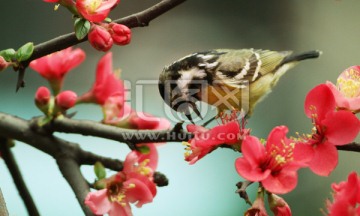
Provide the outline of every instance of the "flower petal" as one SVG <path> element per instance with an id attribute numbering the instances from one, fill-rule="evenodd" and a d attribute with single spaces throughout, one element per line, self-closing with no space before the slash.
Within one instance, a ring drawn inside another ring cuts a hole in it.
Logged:
<path id="1" fill-rule="evenodd" d="M 315 150 L 314 149 L 311 145 L 301 143 L 297 143 L 295 146 L 294 151 L 294 160 L 297 162 L 304 163 L 308 163 L 313 159 Z"/>
<path id="2" fill-rule="evenodd" d="M 280 146 L 278 147 L 283 148 L 284 142 L 287 142 L 286 134 L 288 133 L 288 128 L 285 126 L 277 126 L 269 133 L 266 145 L 266 149 L 268 152 L 272 150 L 270 149 L 273 148 L 273 145 Z"/>
<path id="3" fill-rule="evenodd" d="M 88 194 L 85 199 L 85 203 L 91 210 L 94 214 L 98 215 L 102 215 L 108 213 L 112 206 L 112 204 L 108 199 L 107 194 L 107 190 L 105 189 L 97 191 L 96 191 L 88 193 Z"/>
<path id="4" fill-rule="evenodd" d="M 251 163 L 244 158 L 237 158 L 235 162 L 235 166 L 236 170 L 240 176 L 241 176 L 245 179 L 246 179 L 250 181 L 261 181 L 269 176 L 271 172 L 271 170 L 267 170 L 263 171 L 259 168 L 257 164 Z"/>
<path id="5" fill-rule="evenodd" d="M 111 209 L 108 214 L 110 215 L 108 216 L 131 216 L 133 215 L 131 211 L 131 207 L 129 203 L 125 203 L 119 204 L 115 202 L 114 203 Z"/>
<path id="6" fill-rule="evenodd" d="M 326 139 L 327 137 L 328 142 L 332 143 L 335 145 L 343 145 L 353 141 L 357 136 L 360 130 L 360 122 L 358 119 L 352 112 L 344 110 L 341 110 L 337 112 L 330 112 L 322 122 L 323 126 L 327 127 L 326 128 L 325 133 Z"/>
<path id="7" fill-rule="evenodd" d="M 126 194 L 126 198 L 129 202 L 133 203 L 137 202 L 135 206 L 140 207 L 144 204 L 152 202 L 154 196 L 147 184 L 145 182 L 135 178 L 130 178 L 130 179 L 124 182 L 124 187 L 128 188 L 127 189 Z"/>
<path id="8" fill-rule="evenodd" d="M 328 176 L 335 167 L 337 166 L 338 162 L 338 152 L 335 146 L 329 142 L 325 142 L 325 143 L 318 144 L 315 148 L 314 156 L 312 160 L 309 164 L 310 169 L 316 174 L 322 176 Z"/>
<path id="9" fill-rule="evenodd" d="M 263 146 L 257 137 L 253 136 L 248 136 L 243 140 L 241 148 L 243 156 L 250 164 L 254 164 L 259 165 L 262 159 L 266 157 L 265 147 Z"/>
<path id="10" fill-rule="evenodd" d="M 283 168 L 278 174 L 274 175 L 270 175 L 265 179 L 261 181 L 262 184 L 266 190 L 272 193 L 279 194 L 283 194 L 287 193 L 291 191 L 296 187 L 297 183 L 297 174 L 296 170 L 293 170 L 293 168 L 288 168 L 290 169 Z"/>
<path id="11" fill-rule="evenodd" d="M 311 118 L 315 117 L 312 115 L 316 114 L 318 120 L 320 120 L 324 119 L 326 114 L 330 111 L 334 111 L 336 106 L 334 97 L 331 91 L 327 85 L 325 84 L 321 84 L 310 90 L 306 97 L 305 102 L 305 107 L 304 105 L 306 115 L 310 118 Z"/>

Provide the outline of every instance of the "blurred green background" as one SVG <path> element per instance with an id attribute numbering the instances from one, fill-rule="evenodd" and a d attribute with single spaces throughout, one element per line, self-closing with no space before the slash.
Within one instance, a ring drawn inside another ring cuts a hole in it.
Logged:
<path id="1" fill-rule="evenodd" d="M 190 0 L 150 23 L 149 27 L 133 29 L 132 43 L 124 47 L 113 46 L 114 58 L 114 68 L 122 68 L 122 78 L 131 81 L 132 103 L 136 100 L 134 91 L 137 80 L 156 80 L 163 67 L 177 59 L 192 52 L 218 48 L 258 48 L 276 50 L 293 50 L 297 52 L 318 49 L 324 52 L 320 59 L 303 62 L 284 76 L 272 93 L 258 106 L 248 124 L 254 135 L 265 138 L 273 126 L 286 125 L 290 128 L 290 134 L 310 132 L 311 122 L 303 113 L 303 102 L 307 92 L 314 86 L 327 80 L 335 82 L 339 73 L 349 66 L 360 64 L 360 12 L 360 1 L 281 0 L 275 1 L 229 1 Z M 159 189 L 153 204 L 144 205 L 141 209 L 133 208 L 135 215 L 164 215 L 181 216 L 186 215 L 229 216 L 242 215 L 247 207 L 235 192 L 235 183 L 241 180 L 234 168 L 234 160 L 241 155 L 228 150 L 218 150 L 191 166 L 183 160 L 184 147 L 179 143 L 170 143 L 159 148 L 160 156 L 159 171 L 165 173 L 170 180 L 170 186 Z M 36 44 L 72 31 L 71 15 L 62 8 L 54 13 L 53 5 L 39 0 L 0 1 L 1 34 L 0 49 L 16 48 L 31 40 Z M 79 215 L 83 214 L 72 192 L 59 172 L 55 162 L 52 158 L 22 143 L 17 143 L 14 152 L 26 181 L 42 215 Z M 330 196 L 330 184 L 346 179 L 348 173 L 353 170 L 360 171 L 358 153 L 341 152 L 337 169 L 328 178 L 316 176 L 308 170 L 300 170 L 298 188 L 284 196 L 292 208 L 294 215 L 322 215 L 319 208 L 324 208 L 324 200 Z M 37 74 L 29 69 L 26 75 L 26 87 L 15 94 L 16 73 L 9 69 L 0 74 L 0 112 L 5 112 L 27 119 L 40 114 L 33 104 L 33 95 L 39 86 L 48 84 Z M 88 43 L 84 43 L 79 46 L 87 52 L 86 62 L 67 75 L 64 89 L 70 89 L 80 94 L 88 90 L 93 82 L 96 63 L 103 54 L 92 49 Z M 125 146 L 115 142 L 91 137 L 63 134 L 57 134 L 62 137 L 79 143 L 83 148 L 111 157 L 123 159 L 129 150 Z M 11 216 L 26 215 L 26 211 L 2 160 L 0 166 L 0 186 L 4 194 Z M 144 107 L 135 107 L 160 116 L 164 116 L 164 106 L 155 85 L 144 86 Z M 158 1 L 150 0 L 122 0 L 117 9 L 111 14 L 111 18 L 119 18 L 146 8 Z M 101 114 L 99 107 L 82 105 L 75 108 L 78 119 L 101 120 Z M 90 181 L 95 178 L 91 167 L 82 167 L 84 174 Z"/>

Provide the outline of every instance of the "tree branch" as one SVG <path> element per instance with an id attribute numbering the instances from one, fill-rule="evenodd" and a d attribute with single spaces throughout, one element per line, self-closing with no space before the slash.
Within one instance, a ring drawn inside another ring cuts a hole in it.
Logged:
<path id="1" fill-rule="evenodd" d="M 149 22 L 182 3 L 187 0 L 164 0 L 160 2 L 145 10 L 126 17 L 120 19 L 114 20 L 114 22 L 128 26 L 130 28 L 141 27 L 148 26 Z M 87 37 L 81 40 L 78 40 L 75 35 L 75 33 L 69 33 L 64 35 L 57 37 L 53 39 L 39 44 L 34 47 L 34 51 L 31 57 L 27 61 L 21 62 L 25 69 L 31 61 L 41 57 L 66 48 L 78 44 L 87 40 Z"/>
<path id="2" fill-rule="evenodd" d="M 1 189 L 0 190 L 0 215 L 4 216 L 8 216 L 9 215 L 8 212 L 6 205 L 6 203 L 3 196 Z"/>
<path id="3" fill-rule="evenodd" d="M 360 152 L 360 144 L 355 142 L 350 143 L 345 145 L 340 146 L 336 146 L 338 150 L 346 151 L 359 152 Z"/>
<path id="4" fill-rule="evenodd" d="M 26 207 L 28 214 L 32 216 L 36 216 L 40 215 L 33 199 L 30 193 L 22 176 L 21 172 L 13 155 L 9 147 L 8 143 L 8 139 L 3 137 L 0 137 L 0 146 L 1 156 L 4 160 L 9 171 L 13 179 L 17 189 Z"/>
<path id="5" fill-rule="evenodd" d="M 106 168 L 116 171 L 121 171 L 123 168 L 123 162 L 119 160 L 101 156 L 99 155 L 93 154 L 95 153 L 85 151 L 81 149 L 80 149 L 77 155 L 78 155 L 77 161 L 78 160 L 80 165 L 93 165 L 98 161 L 102 163 Z"/>
<path id="6" fill-rule="evenodd" d="M 79 165 L 74 159 L 69 157 L 66 155 L 61 155 L 56 158 L 56 160 L 58 165 L 61 172 L 63 176 L 67 181 L 74 192 L 79 203 L 86 216 L 94 216 L 94 215 L 90 209 L 86 206 L 84 202 L 87 195 L 90 191 L 88 184 L 82 175 L 80 170 Z"/>
<path id="7" fill-rule="evenodd" d="M 85 135 L 89 135 L 113 140 L 125 143 L 130 143 L 134 144 L 143 143 L 166 142 L 176 142 L 187 141 L 192 138 L 193 134 L 179 130 L 138 130 L 133 130 L 115 127 L 116 126 L 106 125 L 98 122 L 86 120 L 75 120 L 67 118 L 61 119 L 55 119 L 49 127 L 53 130 L 59 132 L 80 134 Z"/>

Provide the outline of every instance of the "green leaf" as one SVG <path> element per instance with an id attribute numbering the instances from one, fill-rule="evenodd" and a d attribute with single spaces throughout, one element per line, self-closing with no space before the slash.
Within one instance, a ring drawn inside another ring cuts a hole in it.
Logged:
<path id="1" fill-rule="evenodd" d="M 89 33 L 91 25 L 89 21 L 85 19 L 79 18 L 77 18 L 74 23 L 75 31 L 76 36 L 78 40 L 80 40 L 86 37 L 87 34 Z"/>
<path id="2" fill-rule="evenodd" d="M 10 48 L 11 49 L 1 50 L 0 52 L 0 56 L 2 56 L 7 62 L 11 62 L 15 55 L 16 51 L 14 49 Z"/>
<path id="3" fill-rule="evenodd" d="M 18 49 L 15 55 L 17 61 L 19 62 L 27 60 L 30 58 L 34 50 L 34 44 L 31 42 L 29 42 L 27 43 Z"/>
<path id="4" fill-rule="evenodd" d="M 148 146 L 144 145 L 143 146 L 139 146 L 137 150 L 141 152 L 143 154 L 149 154 L 150 152 L 150 148 Z"/>
<path id="5" fill-rule="evenodd" d="M 98 163 L 97 161 L 94 165 L 94 170 L 95 174 L 99 180 L 104 179 L 106 177 L 106 173 L 105 168 L 102 163 L 98 161 Z"/>

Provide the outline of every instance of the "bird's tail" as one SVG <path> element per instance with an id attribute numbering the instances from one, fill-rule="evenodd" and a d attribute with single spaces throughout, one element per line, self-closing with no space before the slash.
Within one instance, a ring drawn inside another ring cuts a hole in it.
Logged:
<path id="1" fill-rule="evenodd" d="M 322 52 L 318 50 L 313 50 L 315 51 L 310 51 L 299 54 L 296 54 L 290 55 L 284 58 L 282 62 L 281 61 L 280 66 L 288 63 L 301 61 L 302 60 L 314 58 L 318 58 L 322 53 Z"/>

